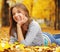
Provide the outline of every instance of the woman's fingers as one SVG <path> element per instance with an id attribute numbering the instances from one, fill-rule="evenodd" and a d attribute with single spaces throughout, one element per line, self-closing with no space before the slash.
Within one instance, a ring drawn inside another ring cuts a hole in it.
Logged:
<path id="1" fill-rule="evenodd" d="M 28 18 L 24 15 L 20 13 L 20 15 L 19 13 L 20 19 L 17 23 L 21 25 L 27 22 Z"/>
<path id="2" fill-rule="evenodd" d="M 25 23 L 28 19 L 26 16 L 21 13 L 20 12 L 21 20 L 22 21 Z"/>

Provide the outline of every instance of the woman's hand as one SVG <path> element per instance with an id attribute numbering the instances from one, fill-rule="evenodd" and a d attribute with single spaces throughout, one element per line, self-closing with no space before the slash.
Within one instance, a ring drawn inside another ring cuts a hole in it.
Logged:
<path id="1" fill-rule="evenodd" d="M 22 24 L 26 23 L 28 19 L 26 16 L 20 13 L 19 16 L 21 18 L 17 21 L 17 25 L 18 23 L 21 27 L 22 25 Z"/>
<path id="2" fill-rule="evenodd" d="M 28 18 L 24 15 L 20 13 L 19 16 L 20 17 L 18 21 L 17 22 L 17 28 L 18 40 L 20 42 L 24 40 L 24 39 L 21 27 L 22 25 L 23 24 L 27 22 Z"/>

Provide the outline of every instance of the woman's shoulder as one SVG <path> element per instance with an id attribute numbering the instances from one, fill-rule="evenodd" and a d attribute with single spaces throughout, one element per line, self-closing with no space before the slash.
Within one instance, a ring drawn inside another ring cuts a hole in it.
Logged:
<path id="1" fill-rule="evenodd" d="M 40 26 L 37 21 L 33 20 L 31 21 L 29 26 L 34 26 L 37 27 L 35 26 L 39 27 L 40 27 Z"/>
<path id="2" fill-rule="evenodd" d="M 33 19 L 29 25 L 29 27 L 28 32 L 33 31 L 38 32 L 36 31 L 41 31 L 41 28 L 39 24 L 37 24 L 39 23 L 34 20 Z"/>

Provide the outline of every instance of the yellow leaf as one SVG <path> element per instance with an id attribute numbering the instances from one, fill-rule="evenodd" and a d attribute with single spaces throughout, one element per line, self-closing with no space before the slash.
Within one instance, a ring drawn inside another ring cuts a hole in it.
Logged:
<path id="1" fill-rule="evenodd" d="M 21 47 L 19 48 L 23 50 L 25 45 L 23 44 L 18 45 Z"/>
<path id="2" fill-rule="evenodd" d="M 60 52 L 60 47 L 56 47 L 56 52 Z"/>
<path id="3" fill-rule="evenodd" d="M 1 44 L 0 42 L 0 51 L 4 51 L 4 49 Z"/>

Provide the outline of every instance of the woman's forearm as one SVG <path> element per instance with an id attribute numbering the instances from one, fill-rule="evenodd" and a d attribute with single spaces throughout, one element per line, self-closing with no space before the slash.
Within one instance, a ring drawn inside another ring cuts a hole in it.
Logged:
<path id="1" fill-rule="evenodd" d="M 21 28 L 19 24 L 17 24 L 17 28 L 18 40 L 20 42 L 24 40 L 23 34 Z"/>

